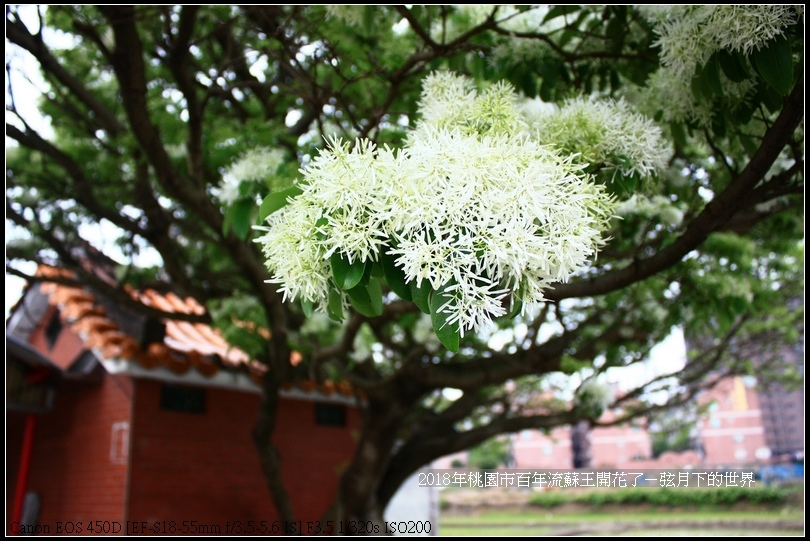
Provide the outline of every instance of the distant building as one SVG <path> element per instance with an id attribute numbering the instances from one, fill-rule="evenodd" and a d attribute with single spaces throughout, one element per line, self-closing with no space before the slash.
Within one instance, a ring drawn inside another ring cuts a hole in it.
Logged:
<path id="1" fill-rule="evenodd" d="M 701 403 L 708 405 L 708 414 L 699 420 L 698 434 L 702 455 L 702 464 L 708 467 L 735 467 L 746 466 L 767 461 L 772 455 L 767 445 L 759 395 L 756 390 L 754 378 L 743 378 L 738 376 L 721 380 L 715 387 L 703 394 L 699 399 Z"/>
<path id="2" fill-rule="evenodd" d="M 804 397 L 804 389 L 798 389 L 790 391 L 779 385 L 774 385 L 770 388 L 760 391 L 760 406 L 766 441 L 774 457 L 803 454 L 805 438 Z M 798 344 L 794 349 L 785 351 L 785 355 L 791 357 L 800 373 L 804 375 L 803 358 L 804 354 L 802 345 Z"/>
<path id="3" fill-rule="evenodd" d="M 698 421 L 696 449 L 678 453 L 669 452 L 653 459 L 651 434 L 642 419 L 621 425 L 589 427 L 581 423 L 575 427 L 565 426 L 555 428 L 547 434 L 540 430 L 524 430 L 512 436 L 514 467 L 518 469 L 625 469 L 629 468 L 654 469 L 693 467 L 741 467 L 767 464 L 781 456 L 804 456 L 804 400 L 802 391 L 788 392 L 777 387 L 766 391 L 759 387 L 754 378 L 730 377 L 721 380 L 712 388 L 700 394 L 697 400 L 707 407 L 707 413 Z M 599 421 L 609 423 L 618 412 L 607 411 Z"/>
<path id="4" fill-rule="evenodd" d="M 584 468 L 605 469 L 622 468 L 642 460 L 650 460 L 652 451 L 651 438 L 642 420 L 632 424 L 590 428 L 585 421 L 573 427 L 560 427 L 553 430 L 547 435 L 538 430 L 525 430 L 513 437 L 513 451 L 515 459 L 515 469 L 579 469 Z M 607 422 L 614 417 L 614 412 L 606 412 L 601 420 Z"/>

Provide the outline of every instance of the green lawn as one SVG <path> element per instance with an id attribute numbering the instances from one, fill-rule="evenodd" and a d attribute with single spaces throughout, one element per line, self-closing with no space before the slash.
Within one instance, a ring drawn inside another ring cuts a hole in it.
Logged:
<path id="1" fill-rule="evenodd" d="M 526 536 L 549 535 L 619 535 L 636 536 L 659 535 L 664 531 L 670 536 L 802 536 L 804 532 L 804 515 L 800 510 L 785 513 L 749 512 L 678 512 L 635 512 L 607 513 L 603 512 L 568 514 L 522 513 L 490 512 L 475 516 L 441 516 L 438 533 L 443 536 Z"/>
<path id="2" fill-rule="evenodd" d="M 462 515 L 443 512 L 439 522 L 439 534 L 443 536 L 526 536 L 549 535 L 660 536 L 664 531 L 669 536 L 802 536 L 804 532 L 804 510 L 795 506 L 786 506 L 782 508 L 740 509 L 709 508 L 694 510 L 688 509 L 636 508 L 612 506 L 587 509 L 551 509 L 533 508 L 509 511 L 491 510 Z"/>

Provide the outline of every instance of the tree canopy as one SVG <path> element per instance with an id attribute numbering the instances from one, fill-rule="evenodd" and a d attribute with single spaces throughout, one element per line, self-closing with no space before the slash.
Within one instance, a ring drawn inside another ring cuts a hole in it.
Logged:
<path id="1" fill-rule="evenodd" d="M 22 98 L 7 81 L 6 219 L 19 231 L 6 245 L 6 271 L 33 281 L 21 261 L 69 267 L 78 281 L 126 301 L 123 285 L 165 287 L 206 304 L 209 313 L 186 317 L 215 323 L 228 340 L 268 366 L 256 433 L 258 450 L 281 517 L 292 518 L 270 439 L 280 384 L 299 378 L 346 378 L 365 392 L 364 423 L 355 458 L 344 473 L 338 498 L 343 519 L 377 519 L 401 483 L 416 469 L 443 455 L 469 448 L 500 434 L 598 420 L 605 407 L 622 406 L 625 419 L 687 401 L 715 375 L 757 369 L 759 375 L 783 376 L 782 368 L 753 360 L 799 339 L 803 319 L 804 17 L 802 6 L 305 6 L 50 6 L 29 19 L 15 6 L 6 7 L 7 74 L 38 66 L 46 85 L 38 106 L 53 128 L 52 138 L 37 132 L 17 107 Z M 614 395 L 603 387 L 607 372 L 645 362 L 647 354 L 676 326 L 701 346 L 683 369 Z M 117 233 L 118 286 L 108 285 L 80 264 L 87 224 L 110 224 Z M 577 389 L 572 400 L 545 400 L 561 387 Z M 670 394 L 665 404 L 648 398 L 662 388 Z M 302 363 L 291 366 L 290 352 L 301 352 Z"/>

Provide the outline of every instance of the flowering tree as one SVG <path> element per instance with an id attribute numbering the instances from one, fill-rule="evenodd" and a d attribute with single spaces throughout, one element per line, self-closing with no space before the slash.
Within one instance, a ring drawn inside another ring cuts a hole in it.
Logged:
<path id="1" fill-rule="evenodd" d="M 164 283 L 207 304 L 211 317 L 231 342 L 268 365 L 255 439 L 281 518 L 294 518 L 280 475 L 283 466 L 270 443 L 280 385 L 300 377 L 348 379 L 365 392 L 364 422 L 355 457 L 343 475 L 336 507 L 344 519 L 377 520 L 404 478 L 432 460 L 509 432 L 598 420 L 604 408 L 620 404 L 627 419 L 684 402 L 713 380 L 706 375 L 743 371 L 746 358 L 727 354 L 731 344 L 756 343 L 759 351 L 794 338 L 804 307 L 790 303 L 803 289 L 803 11 L 801 6 L 702 6 L 643 8 L 624 6 L 60 6 L 26 19 L 20 10 L 7 6 L 7 70 L 11 76 L 35 60 L 46 82 L 38 109 L 52 121 L 53 137 L 38 133 L 22 110 L 17 86 L 7 84 L 7 220 L 26 230 L 7 244 L 7 272 L 27 277 L 23 260 L 73 268 L 79 281 L 106 288 L 74 258 L 81 224 L 109 222 L 119 231 L 122 284 Z M 678 325 L 689 335 L 712 336 L 685 368 L 631 386 L 618 400 L 603 383 L 647 359 L 648 350 Z M 573 391 L 573 400 L 537 400 L 563 388 Z M 651 391 L 669 390 L 665 403 L 648 400 Z M 159 255 L 159 264 L 141 263 L 144 251 Z M 290 352 L 301 352 L 302 363 L 291 366 Z"/>

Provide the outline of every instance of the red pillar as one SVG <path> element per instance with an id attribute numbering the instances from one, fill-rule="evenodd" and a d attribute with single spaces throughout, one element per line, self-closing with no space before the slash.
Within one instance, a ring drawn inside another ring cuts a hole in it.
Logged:
<path id="1" fill-rule="evenodd" d="M 12 521 L 19 524 L 22 518 L 23 506 L 27 489 L 27 485 L 36 424 L 36 415 L 29 413 L 26 418 L 24 430 L 22 447 L 14 499 L 14 504 L 12 516 Z M 17 535 L 13 533 L 10 535 Z"/>

